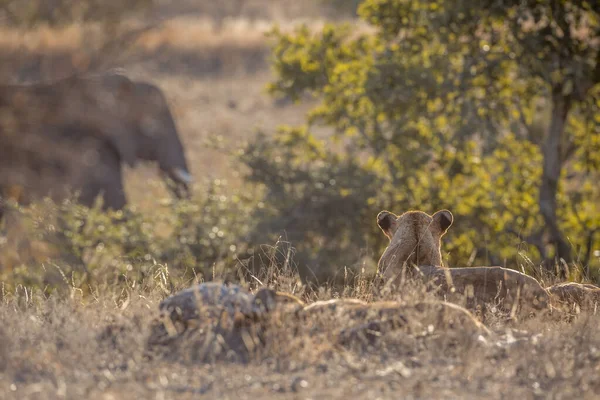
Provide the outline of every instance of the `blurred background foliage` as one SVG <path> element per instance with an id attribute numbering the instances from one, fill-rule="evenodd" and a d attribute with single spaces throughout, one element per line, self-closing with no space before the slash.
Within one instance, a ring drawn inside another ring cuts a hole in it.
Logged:
<path id="1" fill-rule="evenodd" d="M 5 290 L 14 289 L 15 285 L 33 286 L 51 292 L 59 288 L 86 287 L 100 283 L 117 284 L 125 279 L 134 282 L 144 282 L 151 278 L 159 278 L 166 270 L 170 279 L 164 283 L 198 280 L 210 280 L 216 275 L 234 280 L 244 279 L 245 267 L 254 251 L 247 244 L 252 221 L 240 216 L 247 216 L 258 206 L 253 198 L 243 194 L 229 195 L 225 181 L 206 181 L 206 191 L 189 201 L 168 202 L 153 213 L 145 213 L 130 207 L 117 211 L 102 211 L 100 202 L 91 209 L 76 203 L 76 197 L 57 204 L 48 198 L 24 208 L 10 201 L 4 228 L 8 233 L 3 248 L 1 278 L 7 286 Z M 240 260 L 238 254 L 242 254 L 246 262 Z"/>
<path id="2" fill-rule="evenodd" d="M 4 23 L 12 25 L 29 27 L 40 24 L 45 24 L 53 26 L 69 24 L 75 22 L 97 22 L 114 23 L 129 15 L 148 9 L 156 1 L 152 0 L 132 0 L 128 1 L 104 0 L 86 0 L 82 1 L 60 0 L 30 0 L 26 1 L 10 0 L 0 0 L 0 13 Z"/>
<path id="3" fill-rule="evenodd" d="M 13 215 L 21 215 L 19 224 L 4 222 L 2 229 L 22 232 L 3 239 L 1 281 L 45 287 L 49 291 L 68 280 L 117 282 L 122 279 L 140 280 L 146 274 L 168 274 L 186 279 L 209 279 L 218 271 L 227 271 L 233 279 L 259 279 L 266 266 L 295 267 L 305 281 L 347 281 L 357 274 L 372 274 L 387 241 L 376 226 L 375 217 L 383 208 L 399 214 L 412 208 L 432 213 L 443 208 L 453 211 L 456 221 L 444 239 L 443 256 L 447 266 L 500 265 L 536 274 L 545 269 L 561 273 L 567 265 L 570 279 L 600 282 L 600 6 L 597 2 L 379 0 L 351 1 L 321 0 L 327 7 L 347 16 L 350 22 L 327 23 L 320 29 L 305 24 L 289 30 L 279 26 L 270 30 L 272 75 L 267 90 L 274 99 L 311 105 L 305 123 L 262 130 L 234 146 L 222 144 L 220 151 L 231 161 L 226 169 L 240 174 L 232 186 L 224 180 L 199 176 L 193 200 L 169 202 L 149 212 L 130 207 L 125 212 L 107 213 L 48 201 L 26 208 L 12 206 Z M 26 24 L 34 14 L 53 24 L 65 19 L 100 17 L 94 1 L 80 8 L 56 6 L 48 13 L 41 11 L 44 3 L 3 1 L 0 5 Z M 51 246 L 50 260 L 35 259 L 35 246 Z M 108 13 L 123 14 L 123 8 L 102 7 Z M 28 245 L 29 259 L 15 255 Z M 148 1 L 130 3 L 135 9 Z"/>

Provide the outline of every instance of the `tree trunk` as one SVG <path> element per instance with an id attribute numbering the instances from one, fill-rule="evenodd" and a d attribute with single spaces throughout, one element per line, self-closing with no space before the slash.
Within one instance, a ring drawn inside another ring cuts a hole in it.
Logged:
<path id="1" fill-rule="evenodd" d="M 587 236 L 586 247 L 586 252 L 583 259 L 582 263 L 584 267 L 586 275 L 585 277 L 590 280 L 590 262 L 592 253 L 592 249 L 594 242 L 594 238 L 596 231 L 597 230 L 592 230 L 594 231 L 589 232 Z"/>
<path id="2" fill-rule="evenodd" d="M 569 97 L 563 95 L 560 88 L 554 88 L 552 95 L 552 116 L 550 125 L 544 142 L 542 146 L 543 158 L 543 170 L 542 179 L 539 196 L 539 208 L 545 222 L 546 228 L 550 235 L 550 239 L 555 248 L 555 261 L 562 259 L 568 263 L 572 261 L 570 245 L 564 237 L 557 221 L 557 196 L 558 184 L 562 168 L 561 147 L 562 138 L 565 133 L 565 127 L 568 114 L 571 104 Z M 554 263 L 546 263 L 547 268 L 554 269 Z"/>

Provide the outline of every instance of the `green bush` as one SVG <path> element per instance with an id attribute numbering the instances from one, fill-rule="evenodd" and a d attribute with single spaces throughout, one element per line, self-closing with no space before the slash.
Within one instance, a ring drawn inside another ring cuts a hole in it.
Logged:
<path id="1" fill-rule="evenodd" d="M 256 206 L 252 188 L 234 195 L 223 180 L 215 180 L 207 184 L 203 193 L 188 201 L 176 201 L 147 213 L 130 209 L 102 212 L 99 206 L 89 209 L 70 200 L 57 204 L 47 199 L 27 207 L 15 208 L 9 211 L 12 228 L 5 235 L 12 240 L 3 244 L 4 249 L 21 248 L 22 258 L 14 265 L 0 267 L 0 280 L 12 285 L 35 286 L 52 290 L 57 287 L 82 286 L 85 282 L 102 283 L 117 283 L 123 280 L 142 282 L 151 276 L 167 269 L 170 275 L 178 280 L 211 280 L 213 275 L 237 277 L 239 254 L 247 255 L 252 252 L 247 239 L 254 222 L 247 217 Z M 49 245 L 50 260 L 42 263 L 31 258 L 32 244 L 41 242 Z M 17 221 L 19 229 L 14 228 Z"/>

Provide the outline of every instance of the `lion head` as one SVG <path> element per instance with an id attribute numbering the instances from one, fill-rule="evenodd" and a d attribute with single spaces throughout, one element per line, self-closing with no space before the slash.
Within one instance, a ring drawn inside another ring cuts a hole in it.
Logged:
<path id="1" fill-rule="evenodd" d="M 379 272 L 386 277 L 390 277 L 398 273 L 404 264 L 411 265 L 443 266 L 441 252 L 441 239 L 453 222 L 453 214 L 447 210 L 441 210 L 431 215 L 421 211 L 409 211 L 399 216 L 387 211 L 381 211 L 377 216 L 377 223 L 385 235 L 389 238 L 390 242 L 380 259 L 378 265 Z"/>

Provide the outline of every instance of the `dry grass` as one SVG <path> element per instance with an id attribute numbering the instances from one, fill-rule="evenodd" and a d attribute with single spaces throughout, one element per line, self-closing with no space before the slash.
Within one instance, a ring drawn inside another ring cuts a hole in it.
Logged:
<path id="1" fill-rule="evenodd" d="M 190 340 L 185 347 L 161 353 L 149 352 L 145 344 L 152 321 L 157 315 L 159 301 L 168 293 L 158 280 L 122 292 L 106 287 L 97 287 L 89 297 L 81 298 L 77 289 L 68 296 L 44 298 L 35 292 L 4 294 L 1 307 L 0 354 L 4 362 L 0 371 L 0 388 L 7 398 L 23 399 L 86 398 L 94 399 L 145 398 L 195 398 L 203 394 L 212 398 L 341 398 L 349 395 L 365 398 L 503 398 L 510 396 L 521 398 L 591 398 L 600 395 L 600 333 L 598 316 L 581 316 L 572 323 L 549 321 L 539 318 L 517 322 L 508 322 L 498 315 L 495 322 L 490 320 L 493 334 L 486 338 L 439 330 L 409 334 L 399 331 L 385 333 L 374 342 L 342 346 L 335 340 L 344 328 L 356 325 L 357 321 L 335 319 L 318 321 L 324 332 L 315 334 L 313 326 L 317 321 L 300 324 L 292 318 L 283 319 L 285 324 L 270 325 L 265 337 L 266 345 L 251 353 L 245 361 L 221 346 L 218 335 L 212 338 L 211 346 L 206 347 L 206 334 L 201 342 Z M 294 284 L 293 275 L 272 274 L 272 288 L 296 291 L 306 299 L 331 298 L 332 292 L 311 293 Z M 417 286 L 404 291 L 401 297 L 388 293 L 384 299 L 397 299 L 406 304 L 423 301 L 423 294 Z M 368 298 L 372 287 L 364 285 L 347 292 L 352 297 Z"/>

